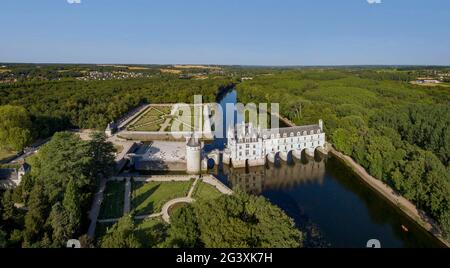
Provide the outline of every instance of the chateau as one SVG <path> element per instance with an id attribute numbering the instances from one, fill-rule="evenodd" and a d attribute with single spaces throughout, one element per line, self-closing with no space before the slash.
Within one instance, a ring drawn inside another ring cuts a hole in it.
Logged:
<path id="1" fill-rule="evenodd" d="M 234 167 L 244 167 L 248 164 L 250 166 L 257 166 L 264 165 L 267 158 L 270 162 L 274 162 L 277 155 L 286 162 L 289 154 L 300 159 L 303 149 L 307 155 L 313 156 L 316 149 L 321 150 L 325 148 L 325 134 L 323 131 L 323 121 L 319 119 L 319 123 L 315 125 L 300 126 L 272 129 L 263 129 L 255 127 L 251 124 L 239 124 L 234 128 L 230 128 L 227 134 L 228 143 L 223 156 L 224 164 L 230 164 Z"/>

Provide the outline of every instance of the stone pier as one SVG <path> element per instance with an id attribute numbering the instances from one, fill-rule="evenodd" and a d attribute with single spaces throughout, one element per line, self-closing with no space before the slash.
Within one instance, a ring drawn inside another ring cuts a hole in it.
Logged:
<path id="1" fill-rule="evenodd" d="M 314 158 L 314 154 L 315 150 L 310 148 L 306 148 L 308 149 L 305 149 L 305 152 L 308 157 Z"/>
<path id="2" fill-rule="evenodd" d="M 250 167 L 259 166 L 264 166 L 265 164 L 265 159 L 263 158 L 259 158 L 261 159 L 256 159 L 248 160 L 248 164 Z"/>
<path id="3" fill-rule="evenodd" d="M 299 160 L 301 160 L 301 156 L 302 152 L 301 150 L 294 150 L 292 153 L 293 157 L 294 157 Z"/>

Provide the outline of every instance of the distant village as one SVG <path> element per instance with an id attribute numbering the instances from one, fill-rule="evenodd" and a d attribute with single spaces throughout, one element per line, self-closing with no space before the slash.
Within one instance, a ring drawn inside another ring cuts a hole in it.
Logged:
<path id="1" fill-rule="evenodd" d="M 142 73 L 132 72 L 106 72 L 94 71 L 90 71 L 84 76 L 75 78 L 78 80 L 85 81 L 99 80 L 103 81 L 108 80 L 118 80 L 136 78 L 147 78 L 151 77 L 151 75 Z"/>

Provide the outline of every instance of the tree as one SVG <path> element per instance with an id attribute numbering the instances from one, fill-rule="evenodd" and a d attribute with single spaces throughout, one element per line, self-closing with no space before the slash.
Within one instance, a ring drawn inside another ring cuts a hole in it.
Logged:
<path id="1" fill-rule="evenodd" d="M 262 247 L 268 248 L 272 247 L 291 248 L 302 247 L 303 235 L 295 226 L 293 220 L 286 215 L 281 209 L 273 205 L 263 197 L 250 196 L 242 192 L 230 196 L 225 195 L 213 200 L 202 201 L 198 201 L 194 205 L 200 232 L 200 238 L 205 247 L 211 248 L 232 247 L 257 248 Z"/>
<path id="2" fill-rule="evenodd" d="M 101 242 L 101 248 L 139 248 L 142 246 L 140 242 L 136 236 L 134 232 L 135 228 L 132 217 L 129 215 L 124 215 L 106 234 L 103 238 Z"/>
<path id="3" fill-rule="evenodd" d="M 5 105 L 0 107 L 0 149 L 10 148 L 17 151 L 21 150 L 30 142 L 32 138 L 31 131 L 31 121 L 27 111 L 23 107 L 17 106 Z"/>
<path id="4" fill-rule="evenodd" d="M 100 174 L 106 177 L 111 175 L 113 173 L 115 165 L 115 158 L 114 154 L 115 150 L 114 145 L 110 142 L 106 142 L 106 137 L 103 133 L 97 132 L 93 132 L 91 135 L 91 140 L 89 143 L 90 149 L 93 155 L 92 168 L 93 176 L 100 175 Z"/>
<path id="5" fill-rule="evenodd" d="M 46 221 L 47 217 L 48 202 L 44 187 L 41 182 L 37 182 L 34 186 L 32 191 L 30 197 L 28 204 L 28 211 L 25 216 L 25 240 L 31 244 L 36 241 L 40 239 L 43 232 L 43 227 Z"/>
<path id="6" fill-rule="evenodd" d="M 15 209 L 13 200 L 12 199 L 12 191 L 13 190 L 9 189 L 5 191 L 5 192 L 2 199 L 2 208 L 3 206 L 2 213 L 2 219 L 5 221 L 9 221 L 14 220 L 14 213 Z"/>
<path id="7" fill-rule="evenodd" d="M 90 207 L 92 197 L 96 188 L 96 180 L 92 173 L 93 161 L 93 156 L 88 142 L 82 140 L 73 133 L 65 132 L 55 133 L 53 138 L 44 146 L 40 150 L 32 164 L 31 174 L 36 181 L 40 181 L 45 184 L 45 191 L 50 203 L 63 202 L 70 179 L 74 185 L 71 190 L 76 192 L 72 198 L 79 204 L 79 210 L 84 211 Z"/>
<path id="8" fill-rule="evenodd" d="M 192 248 L 199 247 L 200 239 L 200 231 L 198 228 L 198 224 L 195 212 L 192 206 L 188 206 L 178 209 L 171 217 L 171 222 L 170 227 L 168 233 L 168 241 L 167 243 L 169 247 Z"/>
<path id="9" fill-rule="evenodd" d="M 62 246 L 66 243 L 68 239 L 72 238 L 72 235 L 74 232 L 73 226 L 71 225 L 70 218 L 67 214 L 63 206 L 58 201 L 52 208 L 49 218 L 50 224 L 53 230 L 52 234 L 53 244 L 58 247 Z"/>
<path id="10" fill-rule="evenodd" d="M 0 229 L 0 248 L 6 248 L 8 244 L 7 233 Z"/>
<path id="11" fill-rule="evenodd" d="M 68 228 L 68 235 L 72 235 L 78 232 L 80 227 L 81 214 L 79 196 L 78 190 L 76 185 L 74 179 L 70 179 L 65 192 L 63 202 L 64 211 L 65 211 L 68 217 L 68 221 L 70 228 Z"/>

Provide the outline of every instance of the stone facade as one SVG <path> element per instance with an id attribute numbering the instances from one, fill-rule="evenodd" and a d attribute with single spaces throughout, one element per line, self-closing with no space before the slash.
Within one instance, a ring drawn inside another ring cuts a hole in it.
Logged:
<path id="1" fill-rule="evenodd" d="M 322 120 L 316 125 L 301 126 L 273 129 L 263 129 L 254 127 L 252 124 L 241 124 L 229 130 L 227 136 L 228 141 L 226 149 L 224 153 L 224 163 L 230 163 L 235 167 L 254 166 L 264 165 L 266 160 L 273 162 L 278 153 L 280 158 L 286 161 L 290 152 L 295 157 L 299 158 L 303 149 L 307 155 L 314 155 L 314 151 L 319 148 L 324 148 L 326 143 Z"/>
<path id="2" fill-rule="evenodd" d="M 202 146 L 197 137 L 195 137 L 195 133 L 193 133 L 191 137 L 189 139 L 186 145 L 186 172 L 189 174 L 200 174 L 201 172 L 202 167 L 201 162 Z"/>

